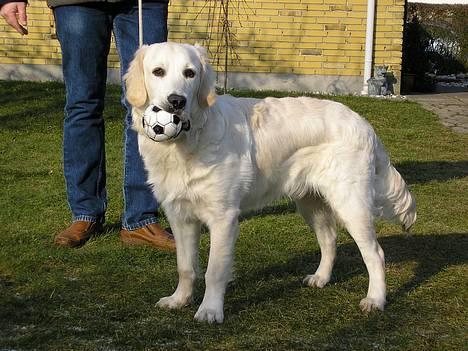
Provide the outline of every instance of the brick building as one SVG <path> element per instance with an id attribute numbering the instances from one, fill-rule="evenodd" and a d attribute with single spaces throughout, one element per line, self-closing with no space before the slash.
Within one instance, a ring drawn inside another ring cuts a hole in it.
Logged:
<path id="1" fill-rule="evenodd" d="M 315 91 L 341 93 L 360 93 L 363 87 L 364 63 L 366 42 L 367 0 L 231 0 L 231 29 L 235 37 L 233 44 L 238 59 L 229 58 L 229 87 L 260 89 Z M 0 79 L 48 80 L 61 78 L 59 45 L 55 38 L 53 16 L 44 1 L 31 0 L 28 9 L 29 18 L 28 23 L 30 35 L 22 37 L 11 29 L 6 23 L 0 21 Z M 374 36 L 372 50 L 372 67 L 384 65 L 390 68 L 397 80 L 395 89 L 398 93 L 401 73 L 401 59 L 405 0 L 376 0 Z M 214 0 L 171 0 L 169 8 L 169 40 L 192 43 L 197 42 L 210 46 L 210 52 L 216 52 L 218 47 L 215 35 L 209 40 L 208 28 L 212 25 L 209 7 L 214 5 Z M 109 57 L 109 81 L 118 82 L 118 57 L 114 47 Z M 217 70 L 222 72 L 223 64 L 214 62 Z"/>

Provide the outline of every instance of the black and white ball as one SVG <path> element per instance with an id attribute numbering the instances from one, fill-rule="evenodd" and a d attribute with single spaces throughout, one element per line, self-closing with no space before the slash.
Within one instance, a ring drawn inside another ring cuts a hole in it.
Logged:
<path id="1" fill-rule="evenodd" d="M 157 142 L 162 142 L 174 138 L 178 136 L 182 129 L 182 124 L 180 118 L 176 115 L 165 111 L 161 109 L 154 105 L 149 105 L 145 111 L 143 115 L 143 123 L 144 129 L 148 137 Z"/>

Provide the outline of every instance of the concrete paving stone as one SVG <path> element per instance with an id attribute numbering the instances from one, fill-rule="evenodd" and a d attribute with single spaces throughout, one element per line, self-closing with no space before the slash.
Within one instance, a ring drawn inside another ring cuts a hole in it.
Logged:
<path id="1" fill-rule="evenodd" d="M 447 116 L 443 119 L 453 123 L 459 123 L 464 122 L 454 116 L 450 115 Z"/>
<path id="2" fill-rule="evenodd" d="M 443 125 L 458 133 L 468 133 L 468 92 L 458 92 L 454 93 L 429 94 L 421 95 L 408 95 L 406 99 L 420 103 L 426 109 L 438 115 Z"/>
<path id="3" fill-rule="evenodd" d="M 443 122 L 441 122 L 443 126 L 444 126 L 451 129 L 452 128 L 457 127 L 453 125 L 454 124 Z"/>
<path id="4" fill-rule="evenodd" d="M 468 133 L 468 128 L 466 128 L 458 126 L 455 126 L 451 127 L 452 130 L 459 133 Z"/>

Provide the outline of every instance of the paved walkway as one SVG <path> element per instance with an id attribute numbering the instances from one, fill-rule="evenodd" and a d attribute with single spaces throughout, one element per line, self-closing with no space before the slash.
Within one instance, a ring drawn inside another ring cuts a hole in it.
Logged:
<path id="1" fill-rule="evenodd" d="M 460 133 L 468 133 L 468 92 L 462 92 L 458 93 L 445 93 L 435 94 L 413 95 L 407 95 L 407 99 L 420 103 L 425 108 L 437 114 L 441 120 L 442 124 L 450 128 L 454 131 Z"/>

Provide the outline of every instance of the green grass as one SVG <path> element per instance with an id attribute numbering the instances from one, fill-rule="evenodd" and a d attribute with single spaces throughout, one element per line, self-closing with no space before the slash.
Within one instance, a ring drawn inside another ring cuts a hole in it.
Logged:
<path id="1" fill-rule="evenodd" d="M 119 87 L 109 87 L 105 116 L 107 123 L 108 183 L 110 202 L 105 233 L 77 250 L 57 248 L 52 245 L 53 235 L 69 224 L 70 216 L 66 202 L 61 160 L 64 93 L 61 83 L 0 82 L 0 350 L 309 350 L 463 350 L 468 344 L 467 331 L 468 221 L 468 137 L 450 132 L 439 123 L 436 117 L 413 102 L 380 100 L 357 97 L 331 97 L 348 105 L 370 121 L 385 144 L 394 163 L 407 180 L 418 202 L 418 220 L 410 237 L 404 237 L 398 226 L 377 222 L 378 236 L 387 258 L 388 305 L 385 312 L 361 313 L 357 304 L 367 293 L 368 277 L 356 246 L 346 233 L 339 232 L 338 257 L 331 284 L 323 289 L 314 289 L 301 286 L 302 278 L 316 269 L 320 255 L 315 238 L 294 211 L 294 206 L 285 200 L 263 210 L 243 217 L 236 252 L 236 280 L 228 289 L 225 302 L 225 324 L 213 326 L 194 322 L 193 316 L 203 296 L 203 282 L 199 283 L 193 305 L 178 311 L 165 311 L 154 307 L 159 298 L 172 293 L 177 281 L 175 255 L 140 247 L 124 247 L 118 240 L 119 218 L 121 210 L 122 150 L 122 128 L 123 112 L 119 104 Z M 206 266 L 209 238 L 204 234 L 202 241 L 202 264 Z M 234 92 L 240 95 L 260 96 L 264 93 Z M 267 95 L 284 95 L 277 91 Z"/>

